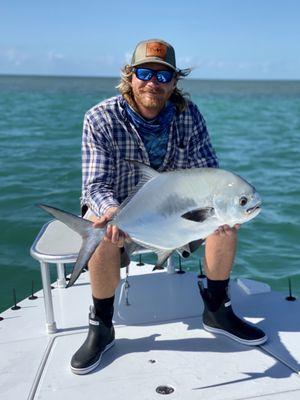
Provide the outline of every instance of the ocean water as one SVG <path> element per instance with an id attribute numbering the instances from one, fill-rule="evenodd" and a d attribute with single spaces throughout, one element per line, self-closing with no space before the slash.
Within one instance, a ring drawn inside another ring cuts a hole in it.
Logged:
<path id="1" fill-rule="evenodd" d="M 34 205 L 42 201 L 79 214 L 79 200 L 81 188 L 81 133 L 83 116 L 86 110 L 98 102 L 115 94 L 117 79 L 107 78 L 24 77 L 0 76 L 0 164 L 1 195 L 0 200 L 1 219 L 0 264 L 0 312 L 12 305 L 13 299 L 12 292 L 15 287 L 18 300 L 30 295 L 32 281 L 35 291 L 41 287 L 41 281 L 38 262 L 32 259 L 29 254 L 30 247 L 41 227 L 49 218 Z M 232 277 L 248 277 L 268 282 L 272 288 L 287 293 L 288 281 L 290 277 L 295 294 L 300 295 L 300 151 L 300 82 L 278 81 L 211 81 L 187 80 L 181 84 L 203 113 L 222 167 L 239 173 L 254 185 L 263 198 L 263 211 L 255 220 L 240 229 L 238 252 Z M 194 255 L 182 264 L 186 270 L 198 270 L 199 255 Z"/>

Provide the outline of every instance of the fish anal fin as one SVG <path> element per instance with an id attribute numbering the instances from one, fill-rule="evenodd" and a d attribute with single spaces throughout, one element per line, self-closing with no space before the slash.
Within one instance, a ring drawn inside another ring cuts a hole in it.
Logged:
<path id="1" fill-rule="evenodd" d="M 135 251 L 143 250 L 145 248 L 140 245 L 139 244 L 132 241 L 128 242 L 125 241 L 124 245 L 124 249 L 128 256 L 130 258 Z"/>
<path id="2" fill-rule="evenodd" d="M 200 208 L 189 211 L 181 216 L 182 218 L 195 222 L 203 222 L 208 218 L 213 215 L 214 215 L 214 208 L 212 207 L 203 207 L 205 208 Z"/>
<path id="3" fill-rule="evenodd" d="M 155 251 L 157 255 L 157 260 L 154 268 L 153 269 L 153 270 L 162 269 L 163 264 L 164 264 L 171 255 L 172 254 L 174 250 L 166 250 L 156 249 Z"/>

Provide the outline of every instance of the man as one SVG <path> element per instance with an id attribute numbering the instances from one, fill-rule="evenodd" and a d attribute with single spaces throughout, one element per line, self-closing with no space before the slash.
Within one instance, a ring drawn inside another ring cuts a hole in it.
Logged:
<path id="1" fill-rule="evenodd" d="M 85 216 L 95 222 L 94 227 L 103 227 L 118 211 L 119 206 L 139 181 L 138 172 L 126 160 L 135 160 L 151 166 L 159 171 L 198 167 L 218 167 L 218 162 L 209 137 L 203 117 L 196 106 L 185 98 L 177 87 L 178 80 L 190 72 L 177 69 L 174 48 L 169 44 L 157 38 L 139 43 L 134 51 L 131 64 L 124 67 L 119 88 L 121 95 L 105 100 L 88 111 L 85 116 L 83 131 L 83 182 L 82 205 L 87 212 Z M 117 227 L 110 226 L 105 237 L 96 250 L 88 264 L 94 305 L 90 311 L 88 336 L 84 343 L 74 355 L 71 362 L 71 368 L 74 373 L 81 374 L 89 373 L 99 365 L 102 354 L 114 344 L 114 329 L 112 325 L 114 294 L 119 282 L 121 264 L 126 263 L 126 256 L 122 250 L 126 233 L 119 231 Z M 207 278 L 207 288 L 200 288 L 205 306 L 203 316 L 204 328 L 212 332 L 225 334 L 241 343 L 252 345 L 261 344 L 267 339 L 265 333 L 237 317 L 231 307 L 227 292 L 229 277 L 235 257 L 238 227 L 221 226 L 215 233 L 206 239 L 205 248 L 205 266 Z"/>

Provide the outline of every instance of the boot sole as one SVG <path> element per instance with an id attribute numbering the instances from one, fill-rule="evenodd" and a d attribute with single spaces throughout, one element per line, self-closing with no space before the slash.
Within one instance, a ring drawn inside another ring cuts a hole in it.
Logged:
<path id="1" fill-rule="evenodd" d="M 101 361 L 101 360 L 103 353 L 110 349 L 115 343 L 115 340 L 114 340 L 108 344 L 100 354 L 98 360 L 93 364 L 88 367 L 84 368 L 75 368 L 71 366 L 71 370 L 74 374 L 81 375 L 87 374 L 89 373 L 98 367 Z"/>
<path id="2" fill-rule="evenodd" d="M 255 346 L 260 345 L 266 342 L 268 338 L 267 335 L 263 336 L 262 338 L 256 339 L 251 340 L 243 339 L 233 334 L 221 329 L 215 328 L 208 326 L 203 323 L 203 326 L 206 331 L 217 334 L 220 334 L 228 337 L 239 343 L 250 346 Z"/>

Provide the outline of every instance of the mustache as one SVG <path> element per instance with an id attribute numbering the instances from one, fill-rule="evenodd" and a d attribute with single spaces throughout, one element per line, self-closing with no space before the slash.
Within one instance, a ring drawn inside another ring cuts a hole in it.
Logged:
<path id="1" fill-rule="evenodd" d="M 149 90 L 148 88 L 147 90 L 143 90 L 142 93 L 146 93 L 157 94 L 162 94 L 165 92 L 161 89 L 157 89 L 155 90 L 151 89 Z"/>

